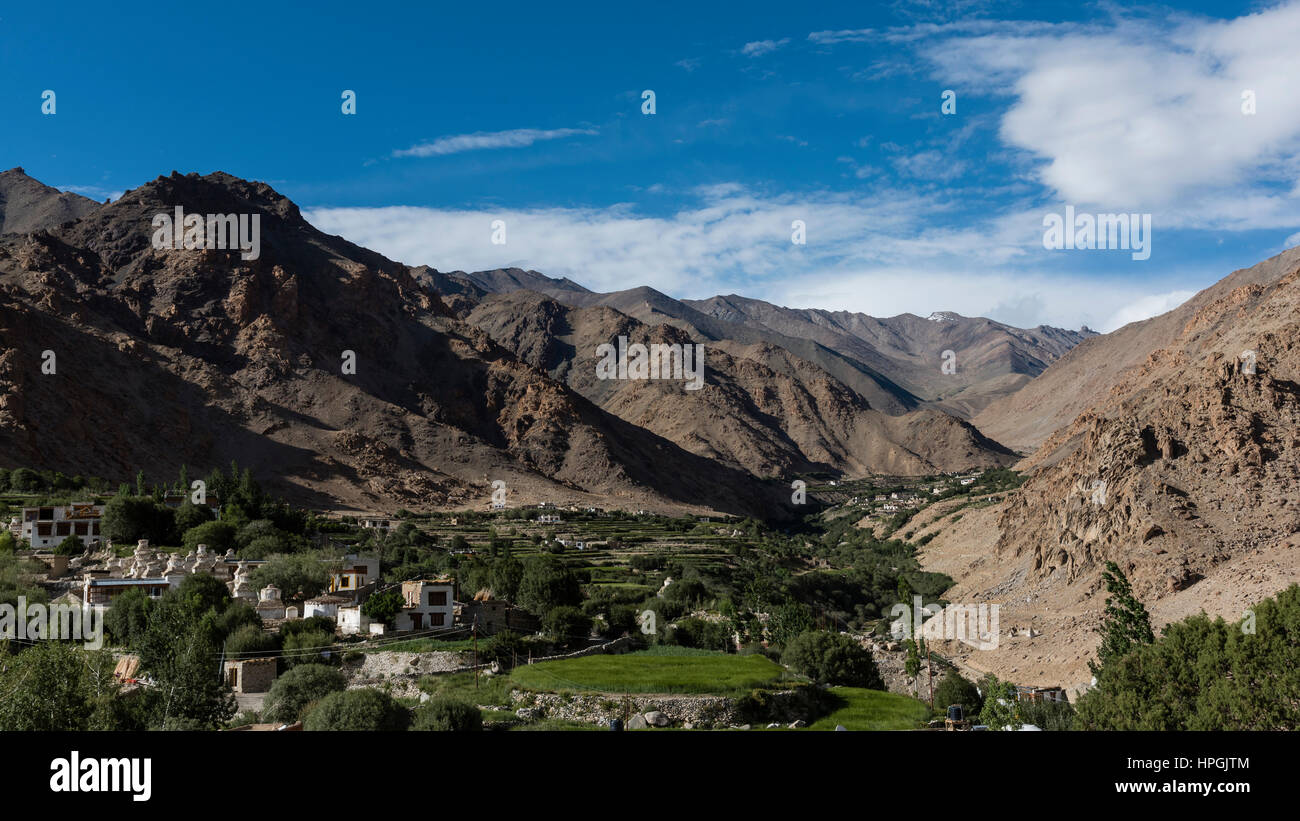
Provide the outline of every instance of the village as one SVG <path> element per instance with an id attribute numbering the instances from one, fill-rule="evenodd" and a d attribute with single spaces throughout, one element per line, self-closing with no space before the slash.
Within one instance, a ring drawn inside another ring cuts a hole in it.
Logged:
<path id="1" fill-rule="evenodd" d="M 174 489 L 155 489 L 152 505 L 203 522 L 185 533 L 185 548 L 156 545 L 146 538 L 121 546 L 107 536 L 110 498 L 11 507 L 7 530 L 33 588 L 45 591 L 51 606 L 92 610 L 112 629 L 129 611 L 172 598 L 207 577 L 229 598 L 226 613 L 247 612 L 244 626 L 228 635 L 217 657 L 221 685 L 233 695 L 239 713 L 222 724 L 229 729 L 300 729 L 303 717 L 266 707 L 280 679 L 307 665 L 336 670 L 338 691 L 377 690 L 412 709 L 449 694 L 476 702 L 486 727 L 504 729 L 533 725 L 563 729 L 614 727 L 884 729 L 942 727 L 950 693 L 966 680 L 933 651 L 922 673 L 916 652 L 886 616 L 898 592 L 883 588 L 850 613 L 815 603 L 817 591 L 745 600 L 737 586 L 742 574 L 815 573 L 790 580 L 804 585 L 842 565 L 845 558 L 816 548 L 811 538 L 731 517 L 664 517 L 645 510 L 619 511 L 561 500 L 514 505 L 493 494 L 479 509 L 438 513 L 329 511 L 315 514 L 310 548 L 290 556 L 258 550 L 257 539 L 224 538 L 223 518 L 247 518 L 223 507 L 221 493 L 208 493 L 200 516 L 187 496 Z M 924 479 L 809 482 L 809 496 L 828 521 L 853 522 L 854 538 L 875 546 L 875 527 L 895 528 L 907 515 L 941 499 L 969 496 L 984 472 Z M 810 629 L 839 637 L 867 659 L 871 674 L 821 692 L 813 668 L 793 669 L 781 651 Z M 127 637 L 110 634 L 115 676 L 126 693 L 158 684 Z M 1017 700 L 1064 702 L 1060 689 L 1032 686 L 1007 691 Z M 240 530 L 264 534 L 275 529 L 253 521 Z M 914 573 L 914 584 L 925 591 L 927 574 Z M 690 668 L 710 671 L 696 683 Z M 208 533 L 217 544 L 195 541 Z"/>

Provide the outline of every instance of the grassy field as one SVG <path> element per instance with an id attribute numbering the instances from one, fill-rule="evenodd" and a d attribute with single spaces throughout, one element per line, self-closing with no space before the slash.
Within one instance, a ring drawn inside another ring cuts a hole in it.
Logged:
<path id="1" fill-rule="evenodd" d="M 678 652 L 644 651 L 620 655 L 599 655 L 541 663 L 515 668 L 510 677 L 517 685 L 532 690 L 557 692 L 586 690 L 604 692 L 741 695 L 755 688 L 773 686 L 786 674 L 781 666 L 760 655 L 731 655 L 707 651 L 680 652 L 684 648 L 671 648 Z"/>
<path id="2" fill-rule="evenodd" d="M 901 730 L 914 729 L 924 726 L 933 714 L 927 705 L 908 696 L 881 691 L 849 687 L 836 687 L 831 690 L 843 701 L 842 706 L 813 723 L 806 730 L 833 730 L 838 724 L 849 730 Z"/>

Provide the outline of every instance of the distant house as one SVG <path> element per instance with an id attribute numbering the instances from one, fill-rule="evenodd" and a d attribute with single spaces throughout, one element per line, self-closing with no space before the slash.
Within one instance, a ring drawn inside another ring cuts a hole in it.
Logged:
<path id="1" fill-rule="evenodd" d="M 380 571 L 380 564 L 379 559 L 371 557 L 363 557 L 356 555 L 345 555 L 340 562 L 340 568 L 330 576 L 329 593 L 350 594 L 378 579 Z"/>
<path id="2" fill-rule="evenodd" d="M 372 518 L 368 517 L 359 519 L 359 523 L 363 529 L 367 529 L 376 530 L 382 533 L 386 533 L 390 531 L 392 527 L 390 519 L 384 518 Z"/>
<path id="3" fill-rule="evenodd" d="M 350 635 L 363 634 L 369 632 L 371 621 L 363 612 L 360 604 L 340 605 L 337 610 L 337 630 L 344 635 Z"/>
<path id="4" fill-rule="evenodd" d="M 975 482 L 975 478 L 962 478 L 959 483 L 963 486 L 967 486 Z"/>
<path id="5" fill-rule="evenodd" d="M 241 659 L 225 662 L 224 668 L 227 683 L 233 691 L 240 694 L 269 692 L 277 674 L 277 660 L 272 657 Z"/>
<path id="6" fill-rule="evenodd" d="M 101 533 L 100 528 L 104 506 L 85 502 L 65 505 L 23 508 L 21 535 L 33 549 L 48 549 L 56 546 L 70 535 L 77 535 L 86 547 L 99 545 Z"/>
<path id="7" fill-rule="evenodd" d="M 103 608 L 109 607 L 117 597 L 132 589 L 141 589 L 151 598 L 159 598 L 171 587 L 167 578 L 98 578 L 87 575 L 83 582 L 82 600 L 89 606 Z"/>
<path id="8" fill-rule="evenodd" d="M 558 514 L 541 514 L 536 521 L 541 524 L 557 524 L 562 523 L 562 517 Z"/>
<path id="9" fill-rule="evenodd" d="M 468 626 L 473 626 L 480 635 L 493 635 L 503 630 L 508 630 L 525 634 L 534 633 L 540 629 L 540 620 L 532 614 L 506 601 L 492 598 L 488 591 L 480 591 L 472 601 L 462 604 L 456 616 L 456 623 Z"/>
<path id="10" fill-rule="evenodd" d="M 455 606 L 454 601 L 455 584 L 453 579 L 445 578 L 403 581 L 402 592 L 405 604 L 395 619 L 396 630 L 418 630 L 442 627 L 451 627 L 454 623 Z"/>
<path id="11" fill-rule="evenodd" d="M 304 603 L 303 612 L 304 620 L 313 616 L 321 616 L 333 619 L 337 618 L 339 607 L 353 603 L 351 598 L 335 594 L 328 594 L 309 599 Z"/>

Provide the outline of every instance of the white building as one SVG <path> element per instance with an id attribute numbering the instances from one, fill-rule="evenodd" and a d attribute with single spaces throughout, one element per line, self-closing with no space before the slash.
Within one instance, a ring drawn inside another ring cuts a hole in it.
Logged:
<path id="1" fill-rule="evenodd" d="M 562 517 L 558 514 L 541 514 L 536 521 L 541 524 L 557 524 L 562 523 Z"/>
<path id="2" fill-rule="evenodd" d="M 340 562 L 340 568 L 331 575 L 329 589 L 330 593 L 350 594 L 372 582 L 378 580 L 380 572 L 380 564 L 379 559 L 371 557 L 363 557 L 356 555 L 345 555 Z"/>
<path id="3" fill-rule="evenodd" d="M 454 623 L 454 580 L 449 578 L 440 579 L 404 581 L 401 587 L 405 605 L 395 618 L 395 626 L 397 630 L 419 630 L 444 627 L 451 627 Z"/>
<path id="4" fill-rule="evenodd" d="M 363 613 L 359 604 L 339 606 L 337 612 L 337 628 L 340 633 L 346 635 L 363 634 L 369 632 L 371 622 L 370 618 Z"/>
<path id="5" fill-rule="evenodd" d="M 97 546 L 100 541 L 100 521 L 104 507 L 86 502 L 56 506 L 23 508 L 21 538 L 27 540 L 33 549 L 49 549 L 56 546 L 70 535 L 77 535 L 85 547 Z"/>

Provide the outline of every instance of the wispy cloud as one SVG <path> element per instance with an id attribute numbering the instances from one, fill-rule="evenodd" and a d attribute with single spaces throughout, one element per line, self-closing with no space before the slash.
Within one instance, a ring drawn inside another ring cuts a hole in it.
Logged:
<path id="1" fill-rule="evenodd" d="M 855 193 L 759 194 L 737 183 L 696 188 L 687 207 L 667 216 L 643 216 L 635 207 L 506 209 L 491 211 L 399 207 L 310 209 L 304 214 L 314 225 L 407 263 L 428 264 L 442 270 L 483 270 L 516 265 L 570 278 L 603 292 L 645 284 L 682 299 L 736 292 L 786 305 L 859 311 L 879 316 L 947 310 L 986 316 L 1020 325 L 1090 326 L 1103 331 L 1170 307 L 1180 296 L 1168 281 L 1115 278 L 1100 288 L 1094 274 L 1052 268 L 1073 261 L 1041 247 L 1041 214 L 1029 212 L 980 219 L 969 225 L 948 228 L 939 218 L 948 207 L 939 196 L 898 190 Z M 491 244 L 491 224 L 499 219 L 507 224 L 507 245 Z M 798 219 L 806 224 L 807 244 L 791 243 L 791 224 Z M 1197 287 L 1210 284 L 1217 276 L 1208 276 Z"/>
<path id="2" fill-rule="evenodd" d="M 420 157 L 439 156 L 478 150 L 527 147 L 537 142 L 560 139 L 576 136 L 593 136 L 599 133 L 596 129 L 584 128 L 563 128 L 550 130 L 532 129 L 517 129 L 495 132 L 477 132 L 469 134 L 447 136 L 393 152 L 393 157 Z"/>
<path id="3" fill-rule="evenodd" d="M 784 38 L 780 40 L 765 40 L 746 43 L 741 50 L 744 55 L 751 57 L 758 57 L 775 51 L 790 43 L 790 38 Z"/>

